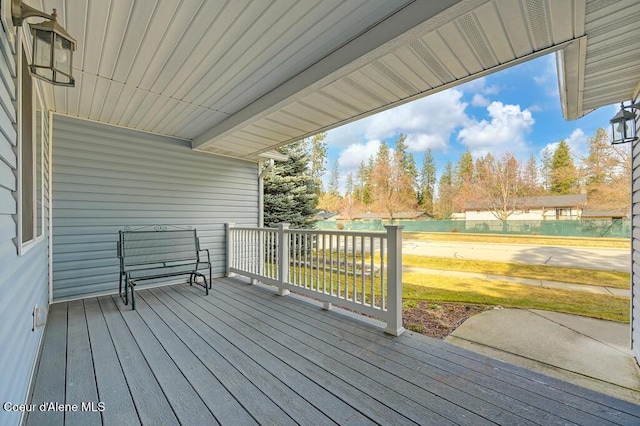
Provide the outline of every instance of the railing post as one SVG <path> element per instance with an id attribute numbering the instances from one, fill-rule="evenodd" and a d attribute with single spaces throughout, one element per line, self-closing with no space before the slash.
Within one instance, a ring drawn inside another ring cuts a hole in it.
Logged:
<path id="1" fill-rule="evenodd" d="M 289 234 L 284 231 L 289 229 L 290 224 L 286 223 L 282 223 L 278 225 L 278 274 L 279 294 L 283 296 L 289 294 L 289 290 L 284 287 L 289 281 Z"/>
<path id="2" fill-rule="evenodd" d="M 233 252 L 234 248 L 230 229 L 234 227 L 234 223 L 225 223 L 226 237 L 226 269 L 225 276 L 228 277 L 235 275 L 230 271 L 232 265 L 233 259 Z"/>
<path id="3" fill-rule="evenodd" d="M 405 331 L 402 325 L 402 293 L 403 289 L 402 282 L 402 232 L 403 226 L 395 225 L 385 225 L 387 232 L 387 246 L 388 250 L 387 275 L 387 327 L 385 332 L 394 336 L 398 336 Z"/>

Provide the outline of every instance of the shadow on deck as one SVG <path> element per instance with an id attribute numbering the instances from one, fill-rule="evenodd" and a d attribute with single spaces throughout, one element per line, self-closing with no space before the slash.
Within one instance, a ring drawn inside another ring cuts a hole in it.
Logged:
<path id="1" fill-rule="evenodd" d="M 131 311 L 114 295 L 52 305 L 31 399 L 37 408 L 27 416 L 27 424 L 235 424 L 440 424 L 640 424 L 639 406 L 475 354 L 449 344 L 409 332 L 399 337 L 387 336 L 380 328 L 294 298 L 277 296 L 274 292 L 234 279 L 218 279 L 207 298 L 200 288 L 178 285 L 138 291 L 137 311 Z M 39 411 L 38 405 L 45 401 L 68 404 L 67 411 Z"/>

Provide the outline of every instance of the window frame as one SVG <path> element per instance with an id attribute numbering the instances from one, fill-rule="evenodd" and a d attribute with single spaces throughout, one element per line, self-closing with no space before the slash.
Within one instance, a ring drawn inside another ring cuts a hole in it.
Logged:
<path id="1" fill-rule="evenodd" d="M 32 237 L 26 241 L 22 226 L 26 226 L 25 221 L 25 209 L 23 197 L 23 191 L 26 184 L 23 174 L 23 165 L 25 160 L 23 125 L 23 69 L 24 61 L 29 57 L 29 53 L 24 44 L 26 37 L 19 31 L 17 46 L 17 100 L 16 105 L 17 115 L 17 138 L 18 166 L 16 171 L 17 179 L 17 243 L 18 253 L 21 257 L 42 241 L 45 235 L 45 210 L 44 206 L 45 174 L 45 150 L 44 135 L 45 113 L 43 100 L 38 85 L 34 79 L 30 77 L 32 87 L 31 116 L 32 121 L 31 132 L 31 163 L 32 174 L 30 181 L 32 196 L 30 202 L 31 212 L 30 217 Z M 38 180 L 38 171 L 40 175 Z"/>

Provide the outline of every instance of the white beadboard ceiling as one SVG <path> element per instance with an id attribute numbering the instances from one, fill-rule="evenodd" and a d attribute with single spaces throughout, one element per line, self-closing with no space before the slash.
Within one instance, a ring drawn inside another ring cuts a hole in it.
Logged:
<path id="1" fill-rule="evenodd" d="M 585 37 L 582 43 L 574 43 L 559 56 L 559 73 L 561 85 L 560 89 L 564 116 L 570 120 L 579 118 L 601 106 L 634 99 L 640 90 L 640 16 L 640 0 L 587 0 L 585 10 Z"/>
<path id="2" fill-rule="evenodd" d="M 57 7 L 61 23 L 79 42 L 74 61 L 75 88 L 46 88 L 49 108 L 58 113 L 191 140 L 193 149 L 252 160 L 262 160 L 261 154 L 281 145 L 446 88 L 562 47 L 568 52 L 564 64 L 566 78 L 580 77 L 580 59 L 572 61 L 571 50 L 593 26 L 594 40 L 611 38 L 614 30 L 603 30 L 599 25 L 611 1 L 597 0 L 303 0 L 31 0 L 26 3 L 48 12 Z M 623 12 L 617 21 L 639 21 Z M 588 74 L 584 84 L 585 102 L 590 82 Z M 637 8 L 636 0 L 620 0 Z M 585 45 L 588 59 L 590 34 Z"/>

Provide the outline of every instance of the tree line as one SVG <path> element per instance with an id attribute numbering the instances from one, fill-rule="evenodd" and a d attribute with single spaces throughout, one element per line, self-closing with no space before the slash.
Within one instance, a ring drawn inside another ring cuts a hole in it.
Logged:
<path id="1" fill-rule="evenodd" d="M 343 191 L 339 190 L 341 178 L 337 161 L 332 164 L 326 189 L 321 178 L 327 173 L 327 147 L 326 134 L 322 133 L 279 149 L 291 159 L 285 163 L 278 163 L 265 177 L 265 224 L 287 222 L 310 227 L 315 209 L 336 212 L 348 220 L 364 212 L 384 213 L 393 220 L 399 212 L 423 212 L 439 219 L 450 219 L 455 212 L 461 212 L 470 203 L 492 212 L 497 219 L 505 220 L 516 211 L 527 207 L 519 204 L 523 197 L 586 193 L 590 208 L 611 209 L 630 209 L 631 162 L 629 146 L 610 145 L 606 131 L 600 127 L 588 141 L 588 154 L 576 159 L 566 141 L 560 141 L 555 150 L 545 149 L 539 161 L 534 155 L 522 163 L 510 151 L 497 158 L 490 153 L 474 159 L 469 149 L 455 162 L 448 161 L 439 176 L 432 150 L 428 148 L 419 168 L 412 153 L 408 151 L 405 134 L 399 135 L 393 147 L 382 141 L 376 155 L 361 162 L 357 170 L 346 175 Z"/>

